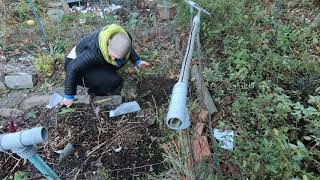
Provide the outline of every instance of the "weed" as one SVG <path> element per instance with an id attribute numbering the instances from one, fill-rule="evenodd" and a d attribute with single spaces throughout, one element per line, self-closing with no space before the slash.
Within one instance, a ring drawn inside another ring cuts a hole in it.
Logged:
<path id="1" fill-rule="evenodd" d="M 19 172 L 16 172 L 14 176 L 14 180 L 23 180 L 27 179 L 28 174 L 27 173 L 22 171 L 17 171 Z"/>
<path id="2" fill-rule="evenodd" d="M 78 111 L 74 108 L 65 108 L 61 109 L 61 111 L 57 114 L 61 115 L 64 115 L 68 113 L 74 112 Z"/>
<path id="3" fill-rule="evenodd" d="M 318 53 L 316 53 L 319 42 L 319 35 L 315 33 L 307 34 L 305 26 L 297 26 L 287 8 L 288 1 L 277 1 L 271 6 L 266 6 L 259 1 L 247 0 L 234 0 L 209 2 L 204 0 L 196 0 L 200 5 L 212 13 L 212 17 L 202 15 L 202 27 L 203 41 L 207 46 L 207 54 L 211 60 L 210 67 L 204 70 L 204 75 L 213 97 L 223 110 L 227 108 L 230 112 L 219 122 L 219 126 L 237 131 L 236 142 L 237 146 L 233 152 L 228 153 L 228 158 L 240 168 L 240 176 L 251 179 L 269 178 L 274 179 L 307 178 L 315 178 L 320 172 L 311 168 L 312 165 L 318 165 L 320 160 L 317 156 L 320 136 L 319 121 L 319 98 L 316 90 L 319 85 L 320 74 L 319 73 L 320 65 Z M 235 99 L 230 108 L 223 104 L 223 97 L 231 94 Z M 217 53 L 211 49 L 213 42 L 223 42 L 218 46 L 222 49 Z M 301 5 L 310 6 L 310 2 L 304 1 Z M 225 158 L 222 153 L 219 158 Z M 182 12 L 178 16 L 183 16 Z M 292 136 L 293 131 L 296 135 Z"/>
<path id="4" fill-rule="evenodd" d="M 98 168 L 97 172 L 97 176 L 98 180 L 107 180 L 111 179 L 111 175 L 109 174 L 108 170 L 107 170 L 104 168 Z"/>
<path id="5" fill-rule="evenodd" d="M 55 64 L 60 62 L 62 61 L 64 57 L 63 54 L 56 54 L 52 55 L 48 54 L 39 54 L 35 56 L 35 68 L 36 70 L 41 76 L 46 77 L 50 77 L 53 75 L 55 68 Z"/>
<path id="6" fill-rule="evenodd" d="M 13 17 L 15 17 L 15 18 L 18 22 L 22 22 L 26 20 L 31 19 L 32 15 L 32 10 L 28 3 L 27 4 L 27 0 L 24 0 L 18 3 L 15 3 L 11 4 Z"/>

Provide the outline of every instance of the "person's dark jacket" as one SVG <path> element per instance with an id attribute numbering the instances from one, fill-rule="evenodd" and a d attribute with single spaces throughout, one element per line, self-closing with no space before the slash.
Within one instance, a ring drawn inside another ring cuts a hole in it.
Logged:
<path id="1" fill-rule="evenodd" d="M 66 68 L 65 91 L 65 96 L 73 96 L 76 94 L 77 80 L 79 74 L 89 68 L 100 66 L 105 64 L 109 64 L 104 58 L 99 48 L 99 43 L 98 39 L 100 30 L 98 30 L 81 39 L 76 46 L 76 58 L 68 63 Z M 136 65 L 140 59 L 140 58 L 137 54 L 133 48 L 131 50 L 129 59 L 130 59 L 132 63 Z M 118 66 L 113 66 L 117 69 L 123 67 L 125 61 L 122 59 L 116 59 Z M 128 34 L 132 42 L 132 36 L 128 33 Z"/>

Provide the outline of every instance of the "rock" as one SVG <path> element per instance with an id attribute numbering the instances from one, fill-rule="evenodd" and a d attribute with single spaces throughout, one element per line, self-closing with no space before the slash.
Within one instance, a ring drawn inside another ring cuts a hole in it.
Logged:
<path id="1" fill-rule="evenodd" d="M 25 62 L 35 61 L 34 60 L 35 58 L 34 57 L 30 55 L 25 55 L 27 56 L 22 56 L 18 58 L 18 61 Z"/>
<path id="2" fill-rule="evenodd" d="M 122 5 L 127 5 L 127 0 L 110 0 L 109 2 L 110 4 L 119 5 L 124 6 Z"/>
<path id="3" fill-rule="evenodd" d="M 80 2 L 82 0 L 64 0 L 64 2 L 70 4 L 68 3 Z"/>
<path id="4" fill-rule="evenodd" d="M 4 62 L 6 61 L 6 57 L 2 55 L 0 55 L 0 63 L 1 61 Z"/>
<path id="5" fill-rule="evenodd" d="M 90 96 L 88 95 L 77 95 L 76 97 L 75 95 L 74 103 L 77 104 L 90 104 Z"/>
<path id="6" fill-rule="evenodd" d="M 77 86 L 77 95 L 88 95 L 88 88 L 81 86 Z"/>
<path id="7" fill-rule="evenodd" d="M 93 102 L 98 106 L 120 106 L 118 105 L 122 104 L 122 97 L 119 95 L 115 95 L 111 96 L 97 96 L 93 98 Z"/>
<path id="8" fill-rule="evenodd" d="M 0 100 L 0 108 L 12 108 L 19 105 L 23 100 L 26 96 L 27 95 L 21 92 L 12 92 L 6 95 L 7 96 L 2 96 Z"/>
<path id="9" fill-rule="evenodd" d="M 71 12 L 71 11 L 68 4 L 63 0 L 61 0 L 62 8 L 65 13 L 66 14 L 70 14 Z"/>
<path id="10" fill-rule="evenodd" d="M 5 109 L 0 109 L 0 117 L 17 117 L 21 116 L 24 112 L 21 110 L 20 110 L 13 108 L 3 108 Z"/>
<path id="11" fill-rule="evenodd" d="M 3 81 L 4 79 L 5 74 L 2 72 L 0 72 L 0 81 Z"/>
<path id="12" fill-rule="evenodd" d="M 19 72 L 17 73 L 11 73 L 6 75 L 4 79 L 4 82 L 7 87 L 13 89 L 17 89 L 32 88 L 33 86 L 32 77 L 33 76 L 27 73 Z"/>
<path id="13" fill-rule="evenodd" d="M 50 97 L 49 95 L 43 95 L 39 96 L 34 96 L 24 99 L 20 105 L 20 108 L 26 110 L 34 107 L 39 106 L 47 105 L 49 101 Z"/>
<path id="14" fill-rule="evenodd" d="M 320 26 L 320 12 L 315 18 L 314 20 L 311 24 L 309 28 L 312 30 L 315 30 L 319 28 Z"/>
<path id="15" fill-rule="evenodd" d="M 5 85 L 1 80 L 0 82 L 0 90 L 4 90 L 7 89 Z"/>
<path id="16" fill-rule="evenodd" d="M 64 15 L 64 11 L 60 9 L 50 9 L 49 11 L 48 9 L 47 15 L 53 20 L 57 22 L 62 19 L 63 15 Z"/>
<path id="17" fill-rule="evenodd" d="M 145 120 L 147 124 L 151 126 L 152 125 L 156 123 L 157 119 L 157 117 L 156 116 L 152 116 L 146 119 Z"/>
<path id="18" fill-rule="evenodd" d="M 62 6 L 61 2 L 53 3 L 55 2 L 49 2 L 48 5 L 49 8 L 57 8 Z"/>

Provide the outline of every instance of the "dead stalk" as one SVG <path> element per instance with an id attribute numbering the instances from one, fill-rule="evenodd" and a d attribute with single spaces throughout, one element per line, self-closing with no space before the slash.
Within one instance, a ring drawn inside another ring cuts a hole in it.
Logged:
<path id="1" fill-rule="evenodd" d="M 155 107 L 157 119 L 157 122 L 159 122 L 159 117 L 157 105 L 155 99 L 153 95 L 152 96 L 152 97 Z"/>

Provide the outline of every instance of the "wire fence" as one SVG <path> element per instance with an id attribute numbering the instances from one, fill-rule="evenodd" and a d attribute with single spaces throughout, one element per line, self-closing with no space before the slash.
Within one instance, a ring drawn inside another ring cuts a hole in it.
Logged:
<path id="1" fill-rule="evenodd" d="M 54 18 L 56 22 L 55 28 L 60 28 L 63 15 L 77 15 L 78 24 L 73 24 L 83 31 L 82 37 L 88 33 L 86 30 L 88 24 L 95 27 L 96 29 L 112 23 L 118 23 L 123 25 L 131 32 L 135 34 L 139 39 L 142 38 L 144 39 L 154 37 L 157 41 L 161 37 L 169 38 L 170 42 L 174 42 L 172 23 L 169 18 L 163 19 L 163 17 L 159 17 L 158 7 L 156 3 L 151 3 L 146 1 L 128 0 L 88 0 L 84 1 L 72 0 L 56 0 L 47 3 L 53 3 L 62 4 L 48 8 L 48 15 Z M 43 24 L 42 19 L 45 17 L 40 17 L 37 5 L 33 0 L 27 0 L 31 8 L 32 8 L 33 14 L 38 26 L 42 33 L 45 41 L 48 41 L 48 31 Z M 163 0 L 163 3 L 161 11 L 165 11 L 166 16 L 169 17 L 168 5 L 166 0 Z M 140 11 L 139 9 L 143 9 L 145 11 Z M 65 8 L 66 4 L 68 9 Z"/>
<path id="2" fill-rule="evenodd" d="M 35 1 L 31 0 L 23 0 L 16 3 L 24 2 L 30 9 L 30 15 L 20 19 L 35 19 L 39 31 L 42 35 L 43 39 L 49 46 L 51 52 L 62 52 L 67 51 L 76 44 L 79 39 L 85 36 L 93 31 L 112 23 L 118 23 L 125 27 L 132 35 L 135 43 L 142 47 L 146 46 L 146 42 L 151 42 L 157 50 L 169 47 L 181 56 L 187 45 L 189 28 L 181 29 L 177 31 L 174 17 L 177 13 L 178 5 L 182 4 L 184 0 L 159 0 L 155 1 L 143 0 L 85 0 L 81 1 L 77 0 L 55 0 L 47 1 L 39 0 Z M 7 5 L 15 0 L 5 0 Z M 60 48 L 61 44 L 65 44 L 65 48 Z"/>

